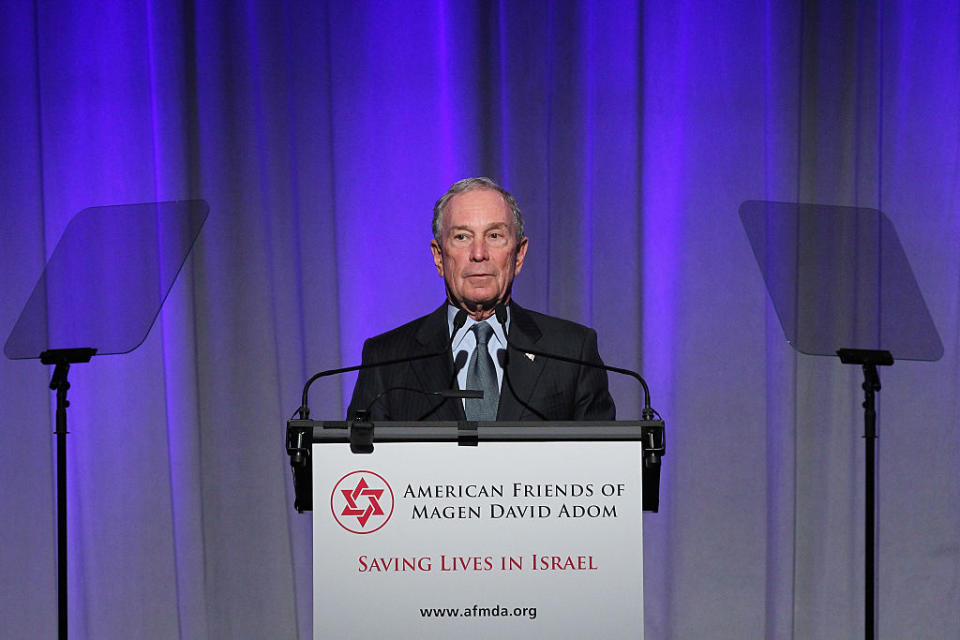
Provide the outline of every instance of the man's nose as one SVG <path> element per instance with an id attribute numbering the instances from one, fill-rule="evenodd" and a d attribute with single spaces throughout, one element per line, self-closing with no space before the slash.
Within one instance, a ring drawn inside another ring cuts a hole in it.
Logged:
<path id="1" fill-rule="evenodd" d="M 471 244 L 470 251 L 470 258 L 474 261 L 483 261 L 489 258 L 488 248 L 484 238 L 475 238 Z"/>

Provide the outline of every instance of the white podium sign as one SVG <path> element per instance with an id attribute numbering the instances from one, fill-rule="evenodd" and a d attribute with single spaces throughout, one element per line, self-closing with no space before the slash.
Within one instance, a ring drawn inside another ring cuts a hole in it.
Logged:
<path id="1" fill-rule="evenodd" d="M 483 442 L 472 448 L 449 443 L 377 443 L 373 454 L 353 455 L 347 444 L 317 443 L 312 448 L 313 488 L 314 638 L 643 638 L 641 443 L 637 442 L 579 442 Z"/>

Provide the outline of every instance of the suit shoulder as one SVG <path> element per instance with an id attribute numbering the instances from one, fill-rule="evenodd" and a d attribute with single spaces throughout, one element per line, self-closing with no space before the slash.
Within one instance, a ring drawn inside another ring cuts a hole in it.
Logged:
<path id="1" fill-rule="evenodd" d="M 529 316 L 532 321 L 546 333 L 569 335 L 584 335 L 593 332 L 594 330 L 586 326 L 576 322 L 530 310 L 524 309 L 523 312 Z"/>
<path id="2" fill-rule="evenodd" d="M 383 354 L 406 349 L 411 343 L 415 343 L 422 332 L 429 329 L 430 325 L 438 323 L 437 311 L 415 319 L 400 326 L 367 339 L 364 344 L 364 350 L 373 353 Z"/>
<path id="3" fill-rule="evenodd" d="M 423 316 L 392 329 L 368 338 L 368 342 L 383 343 L 391 342 L 400 337 L 414 336 L 429 316 Z"/>

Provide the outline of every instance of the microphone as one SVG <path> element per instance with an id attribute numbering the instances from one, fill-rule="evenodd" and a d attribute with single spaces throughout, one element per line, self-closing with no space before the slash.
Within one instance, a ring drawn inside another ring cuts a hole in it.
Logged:
<path id="1" fill-rule="evenodd" d="M 452 398 L 462 399 L 471 398 L 483 399 L 483 390 L 459 389 L 448 389 L 432 391 L 428 391 L 416 388 L 403 386 L 395 386 L 386 389 L 373 398 L 363 410 L 364 416 L 368 414 L 376 402 L 389 393 L 396 391 L 404 391 L 416 393 L 427 396 L 438 396 L 443 398 L 440 404 L 447 399 Z M 455 359 L 451 385 L 459 372 L 466 363 L 468 357 L 466 351 L 459 351 Z M 429 411 L 427 415 L 434 412 L 440 405 L 438 404 Z M 453 333 L 456 333 L 456 327 Z"/>
<path id="2" fill-rule="evenodd" d="M 654 420 L 661 416 L 652 408 L 648 384 L 639 373 L 631 370 L 606 365 L 599 362 L 591 362 L 536 350 L 511 342 L 508 335 L 507 340 L 507 348 L 546 358 L 594 368 L 630 376 L 639 381 L 644 391 L 644 406 L 641 412 L 641 421 L 647 423 L 641 426 L 641 436 L 644 455 L 642 508 L 646 511 L 657 512 L 659 507 L 659 491 L 661 458 L 665 453 L 665 426 L 662 419 Z M 506 326 L 507 314 L 505 306 L 501 303 L 495 307 L 495 314 L 501 325 Z M 509 384 L 508 368 L 504 365 L 504 379 Z M 505 365 L 505 357 L 500 361 Z M 532 407 L 527 407 L 536 412 Z"/>
<path id="3" fill-rule="evenodd" d="M 304 385 L 301 405 L 295 415 L 299 415 L 300 420 L 309 420 L 308 393 L 311 386 L 317 379 L 325 377 L 356 371 L 409 362 L 444 356 L 448 354 L 454 337 L 459 329 L 465 324 L 467 317 L 467 311 L 460 309 L 453 320 L 453 329 L 445 351 L 422 354 L 375 362 L 322 371 L 311 376 Z M 460 369 L 456 368 L 455 373 Z"/>
<path id="4" fill-rule="evenodd" d="M 640 382 L 644 392 L 644 406 L 641 412 L 641 420 L 654 420 L 654 416 L 658 415 L 651 405 L 649 388 L 646 382 L 639 373 L 627 369 L 605 365 L 599 362 L 592 362 L 540 351 L 524 346 L 519 346 L 512 342 L 508 334 L 507 339 L 508 348 L 525 353 L 578 365 L 596 368 L 633 377 Z M 507 313 L 504 303 L 498 303 L 495 308 L 495 315 L 498 321 L 502 326 L 506 327 Z"/>
<path id="5" fill-rule="evenodd" d="M 454 380 L 459 372 L 463 367 L 467 363 L 468 355 L 467 351 L 462 350 L 457 353 L 454 362 L 454 369 L 453 374 Z M 454 333 L 457 331 L 455 329 Z"/>
<path id="6" fill-rule="evenodd" d="M 295 494 L 294 506 L 298 512 L 312 509 L 312 486 L 308 428 L 291 429 L 291 424 L 297 416 L 304 423 L 309 423 L 308 393 L 312 383 L 321 378 L 356 371 L 438 357 L 446 357 L 450 351 L 453 339 L 457 332 L 466 322 L 467 312 L 460 309 L 453 320 L 453 332 L 445 350 L 439 352 L 423 354 L 327 370 L 315 374 L 308 379 L 303 388 L 301 405 L 288 422 L 286 445 L 292 469 Z M 455 375 L 466 361 L 466 352 L 461 352 L 456 361 Z M 448 395 L 456 392 L 456 390 L 435 392 L 436 395 L 445 396 L 441 403 L 445 401 Z M 354 450 L 354 443 L 351 441 L 351 449 Z M 358 447 L 357 451 L 364 450 Z"/>

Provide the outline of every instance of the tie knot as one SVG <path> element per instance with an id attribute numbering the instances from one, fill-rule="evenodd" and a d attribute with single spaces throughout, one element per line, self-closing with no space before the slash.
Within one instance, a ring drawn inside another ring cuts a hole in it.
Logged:
<path id="1" fill-rule="evenodd" d="M 486 347 L 494 329 L 486 322 L 480 322 L 475 324 L 473 328 L 476 336 L 478 345 Z"/>

